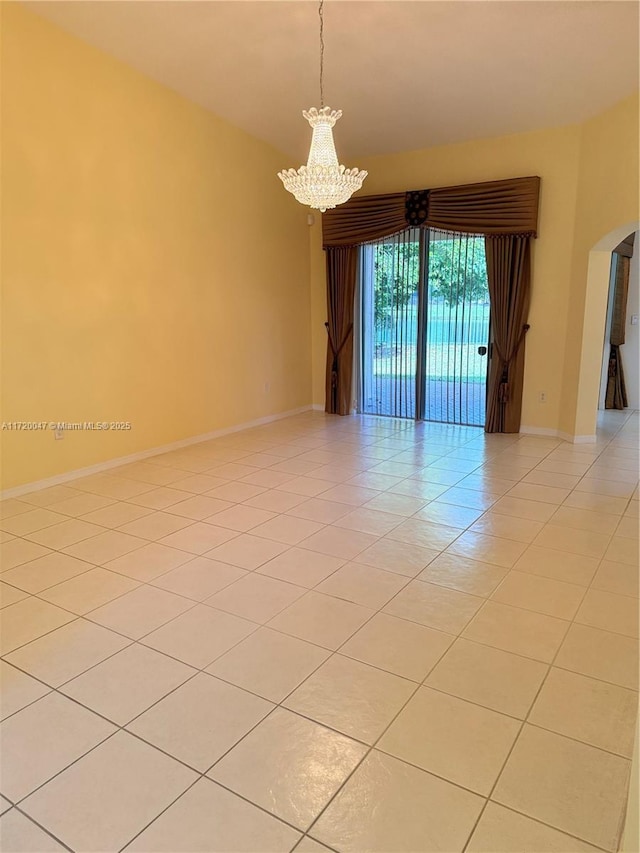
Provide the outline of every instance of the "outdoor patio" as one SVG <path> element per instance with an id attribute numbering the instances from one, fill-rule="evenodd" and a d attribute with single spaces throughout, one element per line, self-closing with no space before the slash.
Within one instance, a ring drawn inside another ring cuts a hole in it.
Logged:
<path id="1" fill-rule="evenodd" d="M 426 384 L 427 388 L 427 396 L 425 408 L 425 420 L 456 424 L 484 426 L 486 403 L 486 385 L 484 380 L 463 382 L 429 379 Z M 415 419 L 415 381 L 413 376 L 396 377 L 392 375 L 376 375 L 371 384 L 370 392 L 365 399 L 363 406 L 363 413 Z"/>

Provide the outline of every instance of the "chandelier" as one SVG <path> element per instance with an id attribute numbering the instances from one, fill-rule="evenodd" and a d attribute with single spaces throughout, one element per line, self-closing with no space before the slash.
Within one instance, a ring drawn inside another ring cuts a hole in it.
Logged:
<path id="1" fill-rule="evenodd" d="M 346 169 L 343 165 L 339 165 L 334 143 L 332 129 L 336 122 L 342 115 L 341 110 L 332 110 L 324 104 L 324 31 L 323 10 L 324 0 L 320 0 L 319 7 L 320 31 L 320 110 L 314 107 L 302 113 L 312 128 L 312 139 L 307 164 L 296 170 L 290 169 L 277 173 L 286 190 L 292 193 L 298 202 L 323 212 L 347 201 L 356 190 L 360 189 L 367 173 L 356 168 Z"/>

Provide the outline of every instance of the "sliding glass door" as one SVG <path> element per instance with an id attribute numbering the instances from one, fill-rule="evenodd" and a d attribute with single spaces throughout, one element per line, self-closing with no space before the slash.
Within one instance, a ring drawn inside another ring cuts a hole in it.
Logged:
<path id="1" fill-rule="evenodd" d="M 483 426 L 485 417 L 487 367 L 489 354 L 490 315 L 483 237 L 422 229 L 408 229 L 393 237 L 362 247 L 360 258 L 360 409 L 366 413 Z"/>

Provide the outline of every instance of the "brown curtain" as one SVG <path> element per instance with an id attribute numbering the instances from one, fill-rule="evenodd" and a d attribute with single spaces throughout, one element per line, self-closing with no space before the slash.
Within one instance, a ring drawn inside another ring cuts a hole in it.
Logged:
<path id="1" fill-rule="evenodd" d="M 621 351 L 621 347 L 625 342 L 626 309 L 627 303 L 630 268 L 630 258 L 628 254 L 618 253 L 617 248 L 614 256 L 616 263 L 616 268 L 614 290 L 614 299 L 610 337 L 610 352 L 605 403 L 605 409 L 623 409 L 627 407 L 628 403 Z"/>
<path id="2" fill-rule="evenodd" d="M 503 236 L 499 237 L 486 237 L 485 241 L 488 281 L 490 295 L 493 348 L 487 391 L 486 432 L 499 432 L 518 433 L 520 426 L 524 364 L 525 337 L 529 327 L 526 322 L 528 314 L 530 286 L 530 238 L 525 236 Z"/>
<path id="3" fill-rule="evenodd" d="M 605 402 L 605 409 L 623 409 L 627 407 L 628 403 L 623 365 L 622 363 L 620 345 L 610 345 L 610 352 L 608 368 L 608 375 Z"/>
<path id="4" fill-rule="evenodd" d="M 357 259 L 358 249 L 354 245 L 350 247 L 332 247 L 326 250 L 327 292 L 327 311 L 328 321 L 326 325 L 328 336 L 326 382 L 325 412 L 344 415 L 350 414 L 352 396 L 353 328 Z"/>

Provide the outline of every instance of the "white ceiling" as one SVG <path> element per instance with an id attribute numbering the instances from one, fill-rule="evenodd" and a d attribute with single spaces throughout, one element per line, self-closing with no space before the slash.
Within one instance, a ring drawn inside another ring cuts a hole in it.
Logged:
<path id="1" fill-rule="evenodd" d="M 574 123 L 594 115 L 638 89 L 638 3 L 633 0 L 535 0 L 325 0 L 325 101 L 345 114 L 334 131 L 341 162 L 353 167 L 355 158 Z M 300 111 L 318 103 L 319 34 L 317 4 L 311 0 L 129 0 L 120 3 L 113 0 L 27 2 L 31 9 L 288 154 L 294 167 L 306 159 L 310 130 Z"/>

